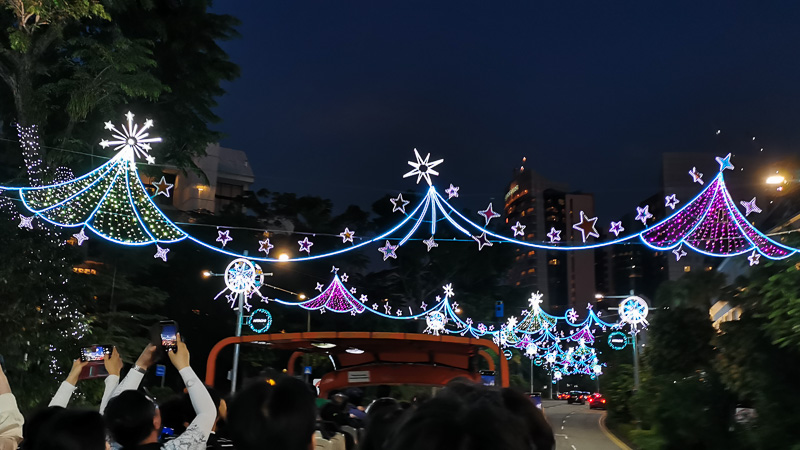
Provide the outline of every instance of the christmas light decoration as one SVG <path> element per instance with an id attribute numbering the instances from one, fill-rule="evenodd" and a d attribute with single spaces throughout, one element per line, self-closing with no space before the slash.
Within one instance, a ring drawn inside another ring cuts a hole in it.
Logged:
<path id="1" fill-rule="evenodd" d="M 580 222 L 573 225 L 573 229 L 575 229 L 581 232 L 582 240 L 585 244 L 588 235 L 596 238 L 600 237 L 599 233 L 596 228 L 596 223 L 599 218 L 595 217 L 590 219 L 585 215 L 584 211 L 580 211 Z"/>
<path id="2" fill-rule="evenodd" d="M 353 243 L 353 239 L 355 235 L 355 232 L 351 231 L 346 227 L 344 231 L 339 234 L 339 235 L 342 239 L 342 243 L 350 242 Z"/>
<path id="3" fill-rule="evenodd" d="M 393 245 L 387 240 L 384 247 L 380 247 L 378 250 L 382 253 L 384 262 L 389 258 L 397 259 L 397 256 L 395 252 L 399 246 L 397 245 Z"/>
<path id="4" fill-rule="evenodd" d="M 472 236 L 472 240 L 473 239 L 478 243 L 478 247 L 479 251 L 483 249 L 484 246 L 493 246 L 493 243 L 486 238 L 486 234 L 485 232 L 478 236 Z"/>
<path id="5" fill-rule="evenodd" d="M 676 257 L 676 261 L 679 261 L 682 257 L 687 256 L 687 252 L 682 249 L 682 247 L 678 247 L 671 251 Z"/>
<path id="6" fill-rule="evenodd" d="M 274 245 L 270 243 L 269 239 L 268 238 L 263 241 L 259 241 L 259 252 L 263 251 L 264 253 L 265 251 L 265 255 L 269 255 L 269 251 L 273 248 L 274 248 Z"/>
<path id="7" fill-rule="evenodd" d="M 654 217 L 649 211 L 649 205 L 645 205 L 644 207 L 637 207 L 637 215 L 635 219 L 635 220 L 640 221 L 645 225 L 646 225 L 647 220 Z"/>
<path id="8" fill-rule="evenodd" d="M 423 242 L 426 246 L 427 247 L 427 251 L 430 252 L 431 248 L 438 247 L 438 243 L 434 242 L 434 237 L 432 235 L 429 239 L 423 240 Z"/>
<path id="9" fill-rule="evenodd" d="M 518 220 L 515 225 L 511 227 L 513 234 L 514 237 L 519 236 L 524 236 L 524 230 L 526 226 L 521 224 Z"/>
<path id="10" fill-rule="evenodd" d="M 489 224 L 490 220 L 496 217 L 500 217 L 500 214 L 497 213 L 493 211 L 493 206 L 491 202 L 486 209 L 478 212 L 478 214 L 485 218 L 485 225 Z"/>
<path id="11" fill-rule="evenodd" d="M 272 322 L 272 315 L 268 310 L 264 309 L 257 309 L 252 312 L 248 321 L 249 326 L 254 332 L 259 333 L 264 333 L 268 331 L 271 326 Z"/>
<path id="12" fill-rule="evenodd" d="M 560 238 L 561 230 L 557 230 L 553 227 L 551 227 L 551 229 L 547 234 L 548 240 L 549 238 L 550 243 L 555 243 L 561 241 L 561 236 Z"/>
<path id="13" fill-rule="evenodd" d="M 153 257 L 162 259 L 165 262 L 167 262 L 167 253 L 171 250 L 167 248 L 163 248 L 156 244 L 157 250 Z"/>
<path id="14" fill-rule="evenodd" d="M 145 121 L 144 125 L 140 128 L 133 123 L 134 114 L 129 111 L 126 115 L 127 121 L 127 127 L 123 126 L 121 132 L 109 121 L 105 123 L 105 129 L 111 131 L 113 137 L 117 140 L 102 140 L 100 143 L 101 147 L 106 148 L 113 145 L 115 151 L 119 151 L 123 150 L 131 152 L 137 157 L 146 159 L 150 165 L 156 161 L 149 153 L 151 149 L 151 143 L 161 142 L 161 138 L 155 137 L 151 138 L 146 131 L 153 125 L 153 121 L 149 119 Z"/>
<path id="15" fill-rule="evenodd" d="M 734 166 L 730 161 L 732 155 L 733 154 L 729 153 L 723 158 L 724 157 L 717 157 L 715 158 L 718 163 L 719 163 L 720 167 L 720 172 L 722 172 L 727 169 L 733 170 Z"/>
<path id="16" fill-rule="evenodd" d="M 299 250 L 301 252 L 307 252 L 310 256 L 310 250 L 312 245 L 313 247 L 313 242 L 309 241 L 307 236 L 302 241 L 298 241 L 299 247 L 300 245 Z"/>
<path id="17" fill-rule="evenodd" d="M 704 184 L 703 179 L 702 181 L 703 174 L 698 171 L 697 171 L 696 167 L 693 167 L 691 171 L 689 171 L 690 176 L 692 177 L 693 181 L 700 184 Z"/>
<path id="18" fill-rule="evenodd" d="M 83 229 L 81 229 L 79 233 L 73 234 L 73 236 L 77 241 L 78 246 L 81 246 L 85 241 L 89 239 L 85 234 Z"/>
<path id="19" fill-rule="evenodd" d="M 429 186 L 433 185 L 430 176 L 437 176 L 440 174 L 432 168 L 442 163 L 445 160 L 441 159 L 435 161 L 429 162 L 430 154 L 427 154 L 424 159 L 421 158 L 419 153 L 415 147 L 414 152 L 416 158 L 416 162 L 408 161 L 408 164 L 414 169 L 404 175 L 403 178 L 411 177 L 417 175 L 416 183 L 418 184 L 423 177 Z"/>
<path id="20" fill-rule="evenodd" d="M 402 194 L 398 194 L 398 198 L 391 198 L 390 201 L 393 206 L 392 212 L 400 211 L 405 214 L 406 213 L 405 208 L 410 202 L 403 199 Z"/>
<path id="21" fill-rule="evenodd" d="M 619 313 L 620 321 L 629 324 L 634 331 L 640 326 L 644 326 L 649 324 L 646 319 L 648 315 L 649 309 L 648 305 L 641 297 L 635 296 L 630 296 L 622 301 L 619 308 Z"/>
<path id="22" fill-rule="evenodd" d="M 155 196 L 159 195 L 163 195 L 166 197 L 170 197 L 170 191 L 174 186 L 174 184 L 171 184 L 166 181 L 165 176 L 162 176 L 159 182 L 153 183 L 152 184 L 156 189 Z"/>
<path id="23" fill-rule="evenodd" d="M 348 313 L 352 311 L 359 313 L 363 312 L 365 309 L 364 305 L 348 291 L 337 274 L 327 288 L 314 298 L 298 304 L 301 307 L 308 310 L 328 310 L 337 313 Z"/>
<path id="24" fill-rule="evenodd" d="M 676 194 L 672 194 L 670 195 L 665 197 L 665 207 L 670 207 L 673 211 L 679 202 L 680 201 L 676 198 Z"/>
<path id="25" fill-rule="evenodd" d="M 228 230 L 218 230 L 218 236 L 215 242 L 220 242 L 222 245 L 223 248 L 229 242 L 233 240 L 234 239 L 230 237 L 230 231 Z"/>
<path id="26" fill-rule="evenodd" d="M 318 282 L 316 285 L 315 290 L 322 292 L 324 285 L 323 284 Z"/>
<path id="27" fill-rule="evenodd" d="M 610 232 L 615 234 L 615 236 L 619 236 L 619 234 L 625 230 L 623 226 L 621 221 L 617 222 L 612 221 L 611 224 L 609 231 Z"/>
<path id="28" fill-rule="evenodd" d="M 444 191 L 448 194 L 448 200 L 459 196 L 459 190 L 460 188 L 451 184 L 450 183 L 450 187 Z"/>
<path id="29" fill-rule="evenodd" d="M 623 349 L 627 346 L 628 340 L 627 336 L 624 333 L 617 331 L 610 333 L 607 340 L 609 347 L 613 349 L 618 351 Z"/>
<path id="30" fill-rule="evenodd" d="M 451 298 L 455 295 L 453 290 L 452 283 L 449 283 L 445 285 L 444 284 L 443 289 L 446 297 Z"/>
<path id="31" fill-rule="evenodd" d="M 32 222 L 34 218 L 35 217 L 31 217 L 20 215 L 19 220 L 20 218 L 20 224 L 19 222 L 18 228 L 26 228 L 32 230 L 33 226 Z"/>
<path id="32" fill-rule="evenodd" d="M 745 209 L 745 215 L 746 217 L 753 213 L 761 213 L 762 211 L 756 204 L 756 197 L 754 197 L 749 201 L 741 201 L 740 203 Z"/>
<path id="33" fill-rule="evenodd" d="M 759 260 L 761 255 L 756 252 L 756 250 L 752 250 L 754 251 L 748 257 L 749 265 L 751 266 L 759 264 Z"/>

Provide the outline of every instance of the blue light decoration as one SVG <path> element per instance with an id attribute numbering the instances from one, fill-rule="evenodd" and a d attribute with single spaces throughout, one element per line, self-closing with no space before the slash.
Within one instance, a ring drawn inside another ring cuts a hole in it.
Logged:
<path id="1" fill-rule="evenodd" d="M 264 309 L 257 309 L 252 312 L 248 321 L 249 326 L 254 332 L 259 333 L 264 333 L 268 331 L 271 326 L 272 322 L 272 315 L 268 310 Z"/>
<path id="2" fill-rule="evenodd" d="M 479 251 L 495 242 L 503 242 L 531 248 L 559 251 L 574 251 L 596 248 L 626 242 L 638 237 L 648 246 L 659 251 L 687 247 L 706 255 L 724 257 L 754 252 L 771 259 L 782 259 L 794 254 L 799 250 L 778 243 L 751 226 L 737 208 L 725 186 L 723 171 L 731 167 L 730 154 L 717 160 L 720 164 L 720 172 L 695 198 L 669 216 L 637 233 L 619 237 L 622 227 L 614 229 L 615 239 L 602 242 L 586 242 L 590 238 L 598 238 L 596 217 L 588 217 L 580 210 L 581 223 L 574 226 L 581 234 L 583 242 L 564 246 L 560 240 L 561 230 L 551 229 L 546 242 L 515 240 L 521 233 L 521 227 L 511 227 L 515 237 L 509 237 L 490 231 L 466 217 L 449 204 L 448 200 L 458 197 L 456 187 L 452 186 L 446 190 L 448 197 L 443 197 L 433 185 L 432 177 L 440 174 L 432 168 L 442 163 L 443 159 L 431 161 L 429 153 L 423 159 L 415 148 L 415 161 L 409 161 L 412 170 L 403 177 L 416 177 L 417 184 L 424 179 L 429 187 L 417 206 L 406 214 L 407 201 L 400 196 L 392 200 L 394 211 L 405 215 L 395 226 L 384 232 L 353 245 L 355 233 L 347 228 L 341 233 L 343 248 L 311 255 L 311 246 L 315 244 L 306 237 L 300 243 L 300 251 L 306 255 L 282 260 L 268 256 L 272 244 L 256 241 L 261 245 L 248 259 L 264 262 L 298 262 L 337 256 L 375 243 L 386 259 L 399 257 L 404 246 L 425 222 L 430 224 L 430 237 L 423 241 L 429 251 L 439 245 L 434 239 L 438 222 L 446 221 L 468 240 L 476 240 Z M 143 158 L 151 165 L 155 160 L 150 154 L 150 144 L 160 142 L 160 138 L 150 137 L 153 120 L 146 120 L 142 126 L 133 123 L 134 114 L 127 113 L 127 125 L 118 129 L 108 121 L 105 126 L 111 133 L 113 139 L 100 141 L 101 146 L 114 148 L 119 153 L 105 164 L 79 178 L 46 186 L 2 188 L 7 191 L 18 191 L 23 205 L 37 217 L 61 227 L 81 227 L 115 243 L 130 245 L 166 244 L 188 240 L 209 249 L 235 258 L 244 257 L 247 252 L 227 249 L 232 239 L 226 229 L 219 245 L 208 243 L 191 235 L 169 219 L 154 203 L 138 173 L 136 158 Z M 497 214 L 490 208 L 481 212 L 485 225 Z M 168 195 L 168 188 L 161 180 L 154 195 Z M 652 216 L 644 205 L 639 214 L 644 224 Z M 689 173 L 702 185 L 702 175 L 695 169 Z M 159 247 L 163 251 L 155 256 L 166 260 L 166 247 Z"/>
<path id="3" fill-rule="evenodd" d="M 626 347 L 628 343 L 628 339 L 627 335 L 619 331 L 616 331 L 609 334 L 607 342 L 610 348 L 617 351 L 622 350 Z"/>

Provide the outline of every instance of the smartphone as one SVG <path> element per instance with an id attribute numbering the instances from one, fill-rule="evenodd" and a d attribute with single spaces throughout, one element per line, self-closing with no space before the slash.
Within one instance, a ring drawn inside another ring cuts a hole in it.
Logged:
<path id="1" fill-rule="evenodd" d="M 170 351 L 177 352 L 177 340 L 178 326 L 177 322 L 170 320 L 160 322 L 160 333 L 161 345 L 164 351 Z"/>
<path id="2" fill-rule="evenodd" d="M 93 346 L 81 348 L 80 353 L 80 358 L 81 362 L 90 362 L 103 361 L 105 355 L 111 356 L 113 350 L 113 346 L 109 345 L 93 345 Z"/>
<path id="3" fill-rule="evenodd" d="M 0 355 L 0 367 L 2 367 L 3 372 L 7 374 L 7 370 L 6 368 L 5 361 L 2 355 Z"/>

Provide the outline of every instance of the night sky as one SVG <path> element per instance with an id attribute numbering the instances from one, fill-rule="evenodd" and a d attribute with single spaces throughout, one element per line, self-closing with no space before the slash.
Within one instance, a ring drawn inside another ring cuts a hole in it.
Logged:
<path id="1" fill-rule="evenodd" d="M 351 202 L 366 207 L 381 195 L 415 187 L 412 179 L 402 179 L 415 148 L 444 160 L 436 183 L 442 191 L 451 182 L 461 187 L 462 206 L 483 208 L 492 198 L 498 207 L 513 170 L 527 156 L 527 166 L 556 181 L 568 182 L 571 189 L 594 193 L 602 221 L 633 210 L 637 203 L 657 191 L 661 153 L 668 151 L 704 151 L 712 158 L 729 152 L 753 156 L 763 147 L 766 156 L 797 152 L 800 134 L 800 5 L 794 2 L 693 1 L 689 2 L 477 1 L 217 1 L 213 11 L 240 17 L 242 38 L 223 45 L 242 70 L 241 78 L 225 85 L 227 92 L 216 111 L 224 121 L 215 127 L 228 135 L 221 144 L 247 152 L 256 174 L 256 187 L 331 197 L 339 210 Z"/>

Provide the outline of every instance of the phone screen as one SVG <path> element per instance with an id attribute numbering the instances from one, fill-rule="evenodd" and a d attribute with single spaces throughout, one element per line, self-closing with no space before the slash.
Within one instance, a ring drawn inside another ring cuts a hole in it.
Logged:
<path id="1" fill-rule="evenodd" d="M 113 347 L 109 346 L 101 345 L 95 345 L 97 346 L 86 347 L 82 348 L 80 358 L 82 362 L 103 361 L 105 353 L 110 355 Z"/>
<path id="2" fill-rule="evenodd" d="M 164 349 L 167 350 L 177 351 L 177 325 L 173 322 L 169 323 L 161 323 L 161 344 Z"/>

